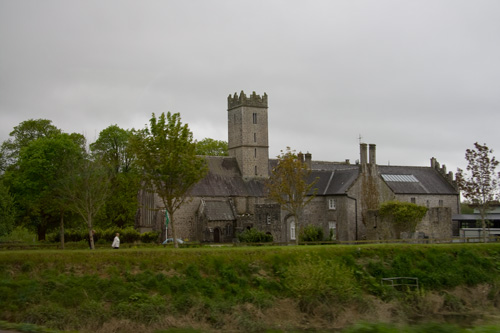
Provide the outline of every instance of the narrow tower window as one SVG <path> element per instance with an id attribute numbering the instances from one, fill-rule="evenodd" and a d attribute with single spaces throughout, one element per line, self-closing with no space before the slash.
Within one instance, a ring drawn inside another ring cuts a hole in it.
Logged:
<path id="1" fill-rule="evenodd" d="M 259 174 L 257 172 L 257 166 L 255 166 L 255 175 Z"/>
<path id="2" fill-rule="evenodd" d="M 254 152 L 254 156 L 256 159 L 257 155 L 257 150 L 255 147 Z"/>
<path id="3" fill-rule="evenodd" d="M 257 124 L 257 113 L 253 113 L 253 124 Z"/>
<path id="4" fill-rule="evenodd" d="M 258 141 L 256 139 L 256 133 L 254 133 L 254 142 Z"/>

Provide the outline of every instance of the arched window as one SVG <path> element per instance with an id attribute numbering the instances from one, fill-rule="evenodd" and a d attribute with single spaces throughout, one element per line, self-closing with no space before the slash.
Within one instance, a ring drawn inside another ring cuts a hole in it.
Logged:
<path id="1" fill-rule="evenodd" d="M 290 230 L 290 238 L 291 240 L 295 240 L 296 238 L 296 233 L 295 222 L 293 217 L 292 216 L 289 220 Z"/>

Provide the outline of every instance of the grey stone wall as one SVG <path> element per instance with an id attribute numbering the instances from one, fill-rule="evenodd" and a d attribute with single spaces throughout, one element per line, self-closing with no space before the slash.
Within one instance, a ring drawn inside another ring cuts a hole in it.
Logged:
<path id="1" fill-rule="evenodd" d="M 367 223 L 366 234 L 368 239 L 375 240 L 386 240 L 412 238 L 437 239 L 450 239 L 452 235 L 451 207 L 433 207 L 428 210 L 426 215 L 417 226 L 414 234 L 409 234 L 406 232 L 399 234 L 391 221 L 380 217 L 377 210 L 369 210 L 366 215 Z"/>
<path id="2" fill-rule="evenodd" d="M 283 223 L 281 223 L 281 210 L 279 204 L 255 204 L 255 216 L 254 218 L 255 222 L 254 227 L 260 231 L 271 234 L 275 242 L 284 242 L 282 229 L 283 229 Z"/>
<path id="3" fill-rule="evenodd" d="M 351 224 L 349 229 L 348 240 L 361 240 L 370 239 L 366 231 L 367 226 L 370 222 L 368 213 L 369 211 L 378 209 L 381 202 L 392 200 L 394 199 L 394 194 L 386 184 L 382 180 L 375 171 L 370 168 L 374 167 L 368 164 L 364 166 L 361 166 L 364 172 L 358 178 L 348 191 L 348 197 L 355 198 L 355 206 L 354 212 L 356 216 L 354 223 Z"/>

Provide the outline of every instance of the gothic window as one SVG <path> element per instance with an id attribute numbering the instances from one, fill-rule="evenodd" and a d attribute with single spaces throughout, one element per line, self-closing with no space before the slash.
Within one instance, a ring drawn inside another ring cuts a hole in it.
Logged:
<path id="1" fill-rule="evenodd" d="M 253 124 L 257 124 L 257 113 L 253 113 Z"/>
<path id="2" fill-rule="evenodd" d="M 292 218 L 294 217 L 290 218 L 290 238 L 291 240 L 295 240 L 296 238 L 296 232 L 294 218 Z"/>

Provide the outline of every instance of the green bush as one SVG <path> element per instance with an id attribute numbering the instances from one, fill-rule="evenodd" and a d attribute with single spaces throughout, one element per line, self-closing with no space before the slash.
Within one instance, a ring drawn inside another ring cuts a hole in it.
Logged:
<path id="1" fill-rule="evenodd" d="M 240 242 L 251 243 L 255 243 L 272 242 L 273 240 L 273 236 L 257 230 L 254 228 L 253 228 L 245 230 L 243 233 L 238 234 L 238 238 Z"/>
<path id="2" fill-rule="evenodd" d="M 140 234 L 140 241 L 143 243 L 154 243 L 158 241 L 159 239 L 160 233 L 158 232 L 146 232 L 142 234 Z"/>
<path id="3" fill-rule="evenodd" d="M 0 237 L 0 242 L 15 242 L 30 243 L 34 242 L 38 239 L 37 238 L 36 234 L 23 227 L 19 226 L 11 230 L 10 234 Z"/>
<path id="4" fill-rule="evenodd" d="M 299 236 L 299 240 L 305 242 L 315 242 L 322 241 L 324 237 L 324 234 L 322 228 L 312 225 L 307 225 L 306 227 L 302 229 Z"/>
<path id="5" fill-rule="evenodd" d="M 115 237 L 116 233 L 120 234 L 121 243 L 132 243 L 141 241 L 147 243 L 153 242 L 157 240 L 159 233 L 153 232 L 146 233 L 142 235 L 132 227 L 128 227 L 124 229 L 118 228 L 111 228 L 105 229 L 95 228 L 94 243 L 101 244 L 111 243 Z M 88 230 L 85 228 L 81 228 L 77 229 L 65 229 L 65 242 L 79 242 L 88 240 Z M 60 232 L 55 232 L 48 235 L 47 239 L 52 242 L 60 242 Z"/>

